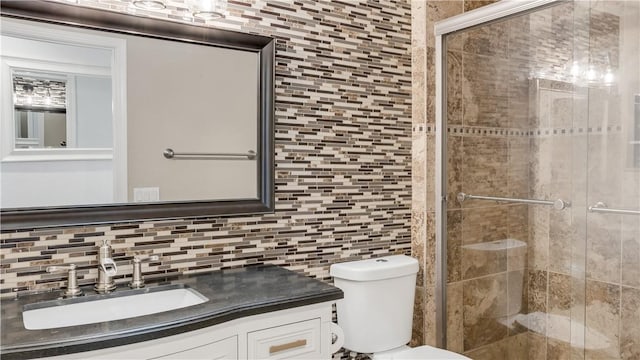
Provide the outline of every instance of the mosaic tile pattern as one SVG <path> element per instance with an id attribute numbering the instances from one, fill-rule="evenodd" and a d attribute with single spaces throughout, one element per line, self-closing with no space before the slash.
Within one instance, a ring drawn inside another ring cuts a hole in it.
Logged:
<path id="1" fill-rule="evenodd" d="M 101 225 L 3 233 L 0 242 L 0 286 L 4 295 L 15 290 L 59 288 L 63 276 L 44 273 L 46 266 L 53 264 L 76 263 L 81 284 L 92 283 L 96 277 L 96 246 L 105 239 L 111 241 L 120 271 L 116 281 L 124 281 L 131 271 L 130 260 L 135 253 L 153 253 L 161 256 L 160 261 L 142 265 L 148 280 L 169 273 L 188 273 L 270 262 L 329 282 L 329 265 L 336 262 L 398 253 L 409 254 L 411 247 L 411 9 L 408 0 L 365 1 L 229 1 L 227 18 L 206 25 L 276 37 L 275 122 L 276 213 L 264 215 Z M 169 11 L 153 13 L 136 10 L 136 13 L 182 21 L 183 1 L 169 1 Z M 80 0 L 81 5 L 126 12 L 129 3 L 124 1 Z"/>

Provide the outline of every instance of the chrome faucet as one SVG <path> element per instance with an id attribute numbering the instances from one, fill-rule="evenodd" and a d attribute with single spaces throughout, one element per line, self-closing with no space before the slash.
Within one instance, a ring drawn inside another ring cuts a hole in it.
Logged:
<path id="1" fill-rule="evenodd" d="M 68 282 L 66 291 L 63 292 L 63 296 L 67 298 L 81 296 L 83 293 L 78 285 L 77 281 L 76 264 L 71 264 L 67 266 L 50 266 L 45 269 L 49 273 L 68 272 Z"/>
<path id="2" fill-rule="evenodd" d="M 107 240 L 103 240 L 103 245 L 99 249 L 98 281 L 94 287 L 94 290 L 100 293 L 107 293 L 114 290 L 116 287 L 113 277 L 117 272 L 117 267 L 115 262 L 112 258 L 112 249 Z"/>
<path id="3" fill-rule="evenodd" d="M 132 280 L 129 285 L 132 289 L 141 288 L 145 286 L 144 279 L 142 274 L 141 265 L 143 261 L 155 261 L 159 260 L 159 255 L 144 255 L 142 256 L 134 256 L 133 263 Z"/>

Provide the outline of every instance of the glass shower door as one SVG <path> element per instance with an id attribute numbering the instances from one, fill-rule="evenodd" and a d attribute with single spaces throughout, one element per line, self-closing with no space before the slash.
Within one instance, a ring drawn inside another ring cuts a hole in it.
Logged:
<path id="1" fill-rule="evenodd" d="M 446 140 L 446 271 L 446 347 L 476 359 L 640 359 L 640 252 L 640 218 L 632 212 L 640 208 L 640 169 L 635 165 L 637 117 L 634 112 L 634 94 L 640 92 L 638 2 L 563 2 L 445 35 L 443 43 Z M 628 214 L 603 212 L 604 205 L 633 211 Z M 588 208 L 601 202 L 600 207 L 591 213 Z"/>

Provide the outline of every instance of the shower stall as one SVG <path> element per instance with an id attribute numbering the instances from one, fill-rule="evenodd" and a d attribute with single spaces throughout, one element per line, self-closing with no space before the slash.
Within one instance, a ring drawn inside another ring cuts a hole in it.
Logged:
<path id="1" fill-rule="evenodd" d="M 436 25 L 436 152 L 437 321 L 439 346 L 479 359 L 640 359 L 640 1 L 534 1 L 502 1 L 443 21 Z"/>

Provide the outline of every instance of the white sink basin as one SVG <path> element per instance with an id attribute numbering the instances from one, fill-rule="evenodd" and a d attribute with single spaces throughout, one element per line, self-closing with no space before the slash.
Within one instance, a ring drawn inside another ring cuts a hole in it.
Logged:
<path id="1" fill-rule="evenodd" d="M 23 321 L 25 328 L 29 330 L 50 329 L 111 321 L 125 319 L 179 309 L 203 303 L 209 299 L 193 289 L 172 286 L 164 290 L 154 291 L 147 291 L 147 289 L 138 290 L 130 294 L 126 292 L 122 294 L 96 295 L 59 301 L 53 301 L 25 306 L 23 313 Z"/>

